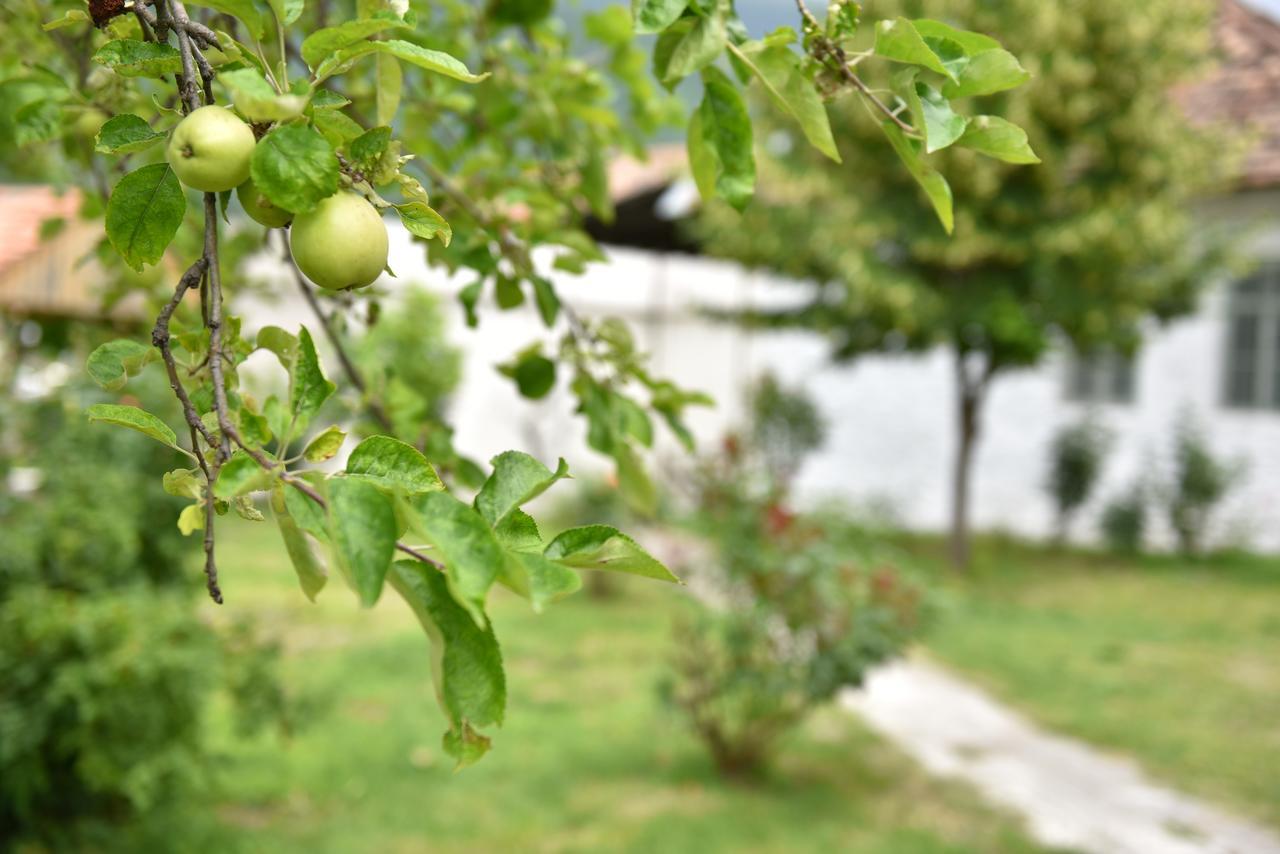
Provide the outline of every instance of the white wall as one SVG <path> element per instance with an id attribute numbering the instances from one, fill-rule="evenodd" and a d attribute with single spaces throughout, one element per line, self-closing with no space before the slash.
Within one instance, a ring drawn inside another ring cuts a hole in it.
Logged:
<path id="1" fill-rule="evenodd" d="M 953 377 L 947 353 L 866 357 L 849 366 L 830 366 L 823 342 L 805 333 L 747 332 L 700 317 L 695 306 L 778 305 L 803 297 L 803 287 L 750 274 L 732 265 L 703 259 L 613 250 L 611 264 L 595 266 L 585 277 L 560 280 L 561 295 L 586 315 L 614 314 L 629 318 L 643 347 L 651 352 L 655 374 L 712 394 L 720 406 L 692 412 L 691 425 L 701 442 L 715 442 L 742 414 L 741 390 L 750 377 L 767 368 L 789 381 L 803 383 L 818 397 L 830 422 L 829 441 L 802 471 L 798 489 L 807 500 L 840 497 L 862 505 L 890 506 L 903 524 L 938 531 L 946 525 L 953 441 Z M 1199 419 L 1218 453 L 1247 461 L 1248 474 L 1217 517 L 1217 540 L 1280 550 L 1280 413 L 1230 411 L 1220 407 L 1225 298 L 1214 290 L 1196 316 L 1153 333 L 1139 356 L 1135 404 L 1095 408 L 1094 415 L 1116 435 L 1098 500 L 1081 514 L 1077 535 L 1092 538 L 1101 499 L 1122 491 L 1141 476 L 1155 482 L 1167 473 L 1175 420 L 1189 414 Z M 466 329 L 453 296 L 460 286 L 423 267 L 421 250 L 395 229 L 391 265 L 401 277 L 389 290 L 420 280 L 447 299 L 452 338 L 465 352 L 464 380 L 452 410 L 460 449 L 481 459 L 516 446 L 550 461 L 563 454 L 578 471 L 603 470 L 605 463 L 585 448 L 583 425 L 562 387 L 542 402 L 524 401 L 493 367 L 539 337 L 550 340 L 530 304 L 508 313 L 486 305 L 478 330 Z M 1084 407 L 1064 400 L 1065 356 L 1057 355 L 1039 368 L 998 379 L 984 414 L 984 431 L 976 459 L 974 524 L 1038 537 L 1049 532 L 1052 509 L 1042 489 L 1048 444 L 1056 428 L 1086 415 Z M 248 317 L 289 327 L 312 322 L 290 284 L 280 286 L 281 303 L 255 306 Z M 1206 216 L 1270 217 L 1275 197 L 1258 195 L 1207 211 Z M 1252 250 L 1280 259 L 1280 228 L 1254 234 Z M 277 275 L 266 260 L 262 272 Z M 661 453 L 676 453 L 669 441 Z"/>

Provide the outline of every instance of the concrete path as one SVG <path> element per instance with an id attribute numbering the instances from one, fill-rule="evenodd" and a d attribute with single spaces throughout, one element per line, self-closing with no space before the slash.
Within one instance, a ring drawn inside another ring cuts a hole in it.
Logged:
<path id="1" fill-rule="evenodd" d="M 840 701 L 935 774 L 966 780 L 990 800 L 1024 815 L 1032 835 L 1046 845 L 1100 854 L 1280 854 L 1280 836 L 1148 780 L 1134 764 L 1102 753 L 1080 742 L 1044 732 L 971 685 L 927 662 L 909 659 L 874 671 L 863 690 L 845 692 Z"/>

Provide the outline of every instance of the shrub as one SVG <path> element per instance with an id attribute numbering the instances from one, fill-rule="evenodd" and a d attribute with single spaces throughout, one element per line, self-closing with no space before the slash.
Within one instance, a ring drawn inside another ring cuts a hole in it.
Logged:
<path id="1" fill-rule="evenodd" d="M 1101 472 L 1108 445 L 1108 435 L 1100 428 L 1089 421 L 1062 427 L 1055 436 L 1050 446 L 1050 463 L 1046 489 L 1055 504 L 1057 538 L 1066 540 L 1075 515 L 1091 496 Z"/>
<path id="2" fill-rule="evenodd" d="M 1179 549 L 1187 555 L 1199 553 L 1213 511 L 1225 496 L 1240 474 L 1239 466 L 1217 459 L 1199 429 L 1184 420 L 1177 430 L 1175 440 L 1173 478 L 1168 490 L 1168 519 L 1177 537 Z"/>
<path id="3" fill-rule="evenodd" d="M 755 439 L 768 434 L 770 449 L 731 438 L 720 455 L 702 464 L 696 482 L 699 504 L 689 523 L 710 545 L 708 587 L 714 600 L 677 626 L 671 672 L 663 688 L 667 699 L 686 716 L 722 773 L 737 777 L 757 772 L 767 761 L 783 735 L 846 686 L 859 686 L 869 668 L 899 653 L 917 633 L 927 613 L 922 587 L 904 571 L 902 559 L 843 519 L 828 515 L 800 515 L 789 509 L 779 473 L 794 472 L 794 466 L 774 468 L 770 448 L 796 449 L 809 441 L 778 430 L 746 432 Z M 815 423 L 806 417 L 791 424 Z M 777 408 L 761 414 L 771 418 Z"/>
<path id="4" fill-rule="evenodd" d="M 1110 500 L 1103 509 L 1100 524 L 1106 545 L 1113 551 L 1128 554 L 1135 554 L 1142 550 L 1145 537 L 1146 523 L 1146 495 L 1141 485 L 1136 485 L 1127 492 Z"/>
<path id="5" fill-rule="evenodd" d="M 282 719 L 283 697 L 273 672 L 275 659 L 246 631 L 217 633 L 195 613 L 204 582 L 194 562 L 181 556 L 184 545 L 176 525 L 181 502 L 150 487 L 159 474 L 180 464 L 173 453 L 139 435 L 87 425 L 82 408 L 100 395 L 75 382 L 49 398 L 26 402 L 0 395 L 5 430 L 0 446 L 0 619 L 0 850 L 15 840 L 39 840 L 57 849 L 83 849 L 87 835 L 181 798 L 201 782 L 208 758 L 204 729 L 207 708 L 218 690 L 235 696 L 246 723 Z M 3 474 L 20 464 L 40 472 L 35 492 L 17 493 Z M 148 398 L 162 386 L 158 375 L 140 386 Z M 236 646 L 235 656 L 223 655 L 228 643 Z"/>

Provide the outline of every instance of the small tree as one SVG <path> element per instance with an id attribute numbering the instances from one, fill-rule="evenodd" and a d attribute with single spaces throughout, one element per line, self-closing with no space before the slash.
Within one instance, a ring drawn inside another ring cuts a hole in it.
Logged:
<path id="1" fill-rule="evenodd" d="M 1147 506 L 1146 490 L 1140 482 L 1126 492 L 1108 501 L 1103 510 L 1100 525 L 1106 543 L 1112 551 L 1127 554 L 1136 554 L 1142 550 L 1146 528 Z"/>
<path id="2" fill-rule="evenodd" d="M 1185 419 L 1177 428 L 1175 439 L 1172 479 L 1167 491 L 1167 509 L 1169 522 L 1177 537 L 1179 549 L 1187 556 L 1200 553 L 1212 513 L 1238 478 L 1241 470 L 1238 466 L 1219 460 L 1213 453 L 1200 429 Z"/>
<path id="3" fill-rule="evenodd" d="M 1055 504 L 1057 537 L 1061 542 L 1067 539 L 1071 523 L 1079 509 L 1087 502 L 1095 487 L 1106 456 L 1108 436 L 1100 427 L 1090 422 L 1083 422 L 1061 428 L 1050 445 L 1050 466 L 1045 488 Z"/>

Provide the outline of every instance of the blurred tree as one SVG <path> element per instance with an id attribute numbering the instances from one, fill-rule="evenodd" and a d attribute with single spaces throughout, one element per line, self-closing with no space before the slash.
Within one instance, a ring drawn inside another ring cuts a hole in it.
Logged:
<path id="1" fill-rule="evenodd" d="M 1045 487 L 1055 505 L 1057 537 L 1061 541 L 1066 541 L 1074 515 L 1087 501 L 1095 488 L 1105 460 L 1109 438 L 1108 433 L 1095 423 L 1085 421 L 1062 427 L 1051 442 L 1049 475 Z"/>
<path id="2" fill-rule="evenodd" d="M 1087 0 L 1065 5 L 1027 0 L 909 0 L 866 3 L 869 15 L 920 14 L 1001 36 L 1032 74 L 1032 82 L 1018 90 L 978 99 L 971 112 L 1003 115 L 1025 127 L 1043 166 L 1028 169 L 977 156 L 972 149 L 954 146 L 938 153 L 939 168 L 951 181 L 955 211 L 954 235 L 949 238 L 914 195 L 914 179 L 901 169 L 892 150 L 866 142 L 883 134 L 882 126 L 853 100 L 832 104 L 832 124 L 846 163 L 840 167 L 811 154 L 781 123 L 766 138 L 773 157 L 761 164 L 761 188 L 744 221 L 720 207 L 709 207 L 698 227 L 713 252 L 819 282 L 816 298 L 800 310 L 745 318 L 753 322 L 813 328 L 831 339 L 834 359 L 847 360 L 867 352 L 948 347 L 954 354 L 957 396 L 950 555 L 957 568 L 968 565 L 971 467 L 980 431 L 982 407 L 997 376 L 1038 363 L 1059 335 L 1085 350 L 1106 346 L 1129 352 L 1137 346 L 1144 320 L 1171 318 L 1191 310 L 1220 241 L 1194 224 L 1190 202 L 1229 172 L 1229 145 L 1191 127 L 1172 99 L 1172 87 L 1202 67 L 1211 54 L 1213 4 L 1207 0 L 1155 0 L 1142 4 Z M 957 117 L 907 70 L 881 74 L 874 84 L 895 91 L 903 108 L 922 114 L 933 140 L 1007 133 L 998 119 Z"/>

